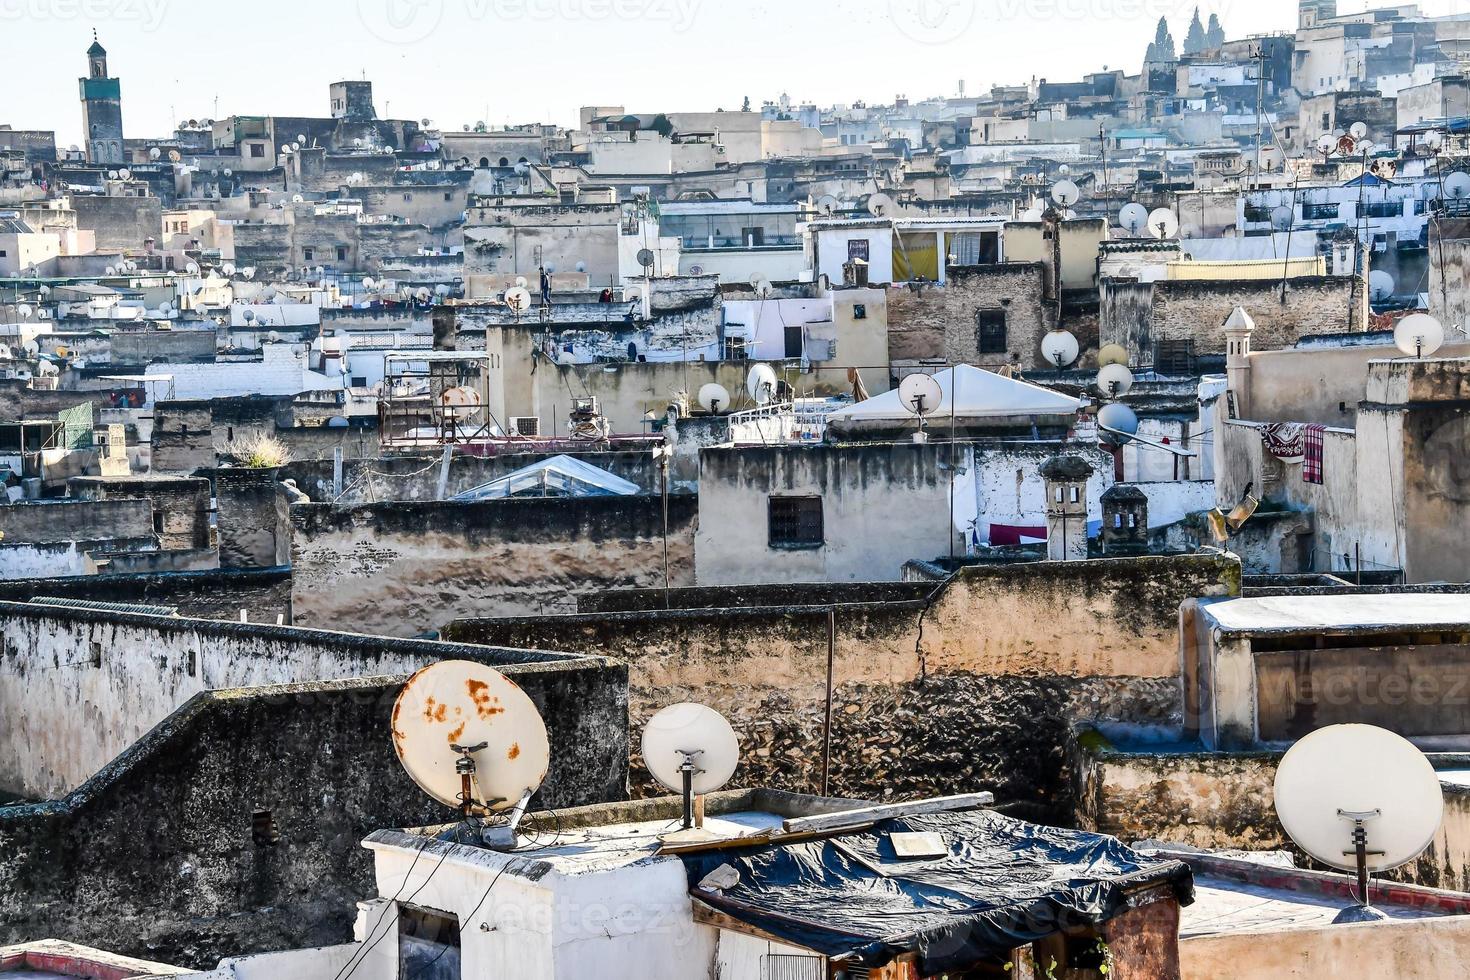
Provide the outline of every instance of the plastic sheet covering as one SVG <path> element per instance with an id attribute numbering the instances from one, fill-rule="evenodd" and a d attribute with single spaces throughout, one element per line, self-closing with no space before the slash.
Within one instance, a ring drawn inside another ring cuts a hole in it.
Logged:
<path id="1" fill-rule="evenodd" d="M 1185 863 L 1145 857 L 1110 837 L 1029 824 L 989 811 L 903 817 L 884 821 L 867 830 L 822 840 L 696 853 L 684 857 L 692 895 L 715 909 L 794 944 L 859 966 L 878 967 L 905 953 L 918 952 L 921 976 L 966 968 L 1063 929 L 1098 925 L 1126 911 L 1130 896 L 1155 885 L 1168 884 L 1182 905 L 1193 903 L 1193 875 Z M 937 832 L 949 849 L 943 858 L 906 860 L 895 857 L 889 834 L 903 832 Z M 700 890 L 699 882 L 723 864 L 739 871 L 739 884 L 716 891 Z"/>

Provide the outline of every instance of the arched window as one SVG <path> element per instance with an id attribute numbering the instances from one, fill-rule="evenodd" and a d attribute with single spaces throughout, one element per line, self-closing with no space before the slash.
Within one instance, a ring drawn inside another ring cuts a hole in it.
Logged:
<path id="1" fill-rule="evenodd" d="M 509 162 L 508 158 L 503 156 L 499 160 L 499 167 L 504 168 L 509 166 Z"/>
<path id="2" fill-rule="evenodd" d="M 479 162 L 479 167 L 482 169 L 488 169 L 490 165 L 489 157 L 482 157 Z"/>

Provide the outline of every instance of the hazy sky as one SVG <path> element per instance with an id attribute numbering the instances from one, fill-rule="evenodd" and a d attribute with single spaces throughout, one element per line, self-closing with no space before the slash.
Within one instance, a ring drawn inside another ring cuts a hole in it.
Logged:
<path id="1" fill-rule="evenodd" d="M 94 26 L 110 53 L 112 73 L 122 78 L 125 130 L 129 137 L 165 136 L 178 119 L 248 114 L 328 115 L 328 83 L 365 74 L 375 82 L 378 113 L 459 129 L 463 124 L 544 121 L 570 125 L 583 104 L 623 105 L 634 111 L 738 109 L 745 95 L 756 105 L 785 91 L 799 102 L 831 103 L 955 94 L 962 78 L 970 93 L 1034 76 L 1064 81 L 1107 66 L 1137 72 L 1159 16 L 1167 16 L 1181 46 L 1196 0 L 250 0 L 0 0 L 0 32 L 9 42 L 0 83 L 0 124 L 56 130 L 62 145 L 81 141 L 77 86 Z M 1219 13 L 1229 37 L 1295 29 L 1296 4 L 1288 0 L 1199 0 L 1203 18 Z M 1425 13 L 1441 14 L 1470 9 L 1470 0 L 1426 0 Z M 1341 0 L 1342 13 L 1364 9 L 1363 0 Z"/>

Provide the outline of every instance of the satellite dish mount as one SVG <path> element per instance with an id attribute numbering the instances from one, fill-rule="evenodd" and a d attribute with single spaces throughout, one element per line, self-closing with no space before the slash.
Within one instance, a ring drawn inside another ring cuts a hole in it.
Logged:
<path id="1" fill-rule="evenodd" d="M 1358 905 L 1343 909 L 1333 921 L 1338 924 L 1347 923 L 1381 921 L 1388 918 L 1387 914 L 1372 907 L 1370 896 L 1370 876 L 1368 857 L 1384 857 L 1384 851 L 1368 850 L 1367 822 L 1382 817 L 1382 811 L 1378 809 L 1367 811 L 1349 811 L 1338 808 L 1337 816 L 1353 824 L 1351 835 L 1352 849 L 1343 853 L 1355 858 L 1358 884 Z"/>

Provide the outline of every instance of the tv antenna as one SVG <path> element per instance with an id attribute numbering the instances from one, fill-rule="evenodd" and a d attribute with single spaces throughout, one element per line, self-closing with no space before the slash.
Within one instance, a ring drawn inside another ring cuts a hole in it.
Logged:
<path id="1" fill-rule="evenodd" d="M 1358 723 L 1321 728 L 1298 741 L 1283 757 L 1275 777 L 1274 796 L 1277 815 L 1290 838 L 1314 859 L 1337 870 L 1356 872 L 1358 884 L 1357 904 L 1341 910 L 1336 923 L 1380 921 L 1388 916 L 1370 905 L 1370 876 L 1408 864 L 1428 849 L 1442 825 L 1444 802 L 1438 776 L 1425 755 L 1407 739 L 1384 729 Z"/>
<path id="2" fill-rule="evenodd" d="M 418 671 L 405 684 L 393 708 L 391 731 L 394 748 L 407 773 L 426 794 L 446 806 L 457 809 L 464 820 L 477 822 L 484 843 L 497 848 L 514 847 L 516 828 L 533 794 L 540 788 L 549 768 L 550 748 L 544 721 L 527 694 L 502 674 L 486 665 L 464 661 L 442 661 Z M 503 825 L 485 823 L 489 818 L 507 818 Z"/>
<path id="3" fill-rule="evenodd" d="M 682 832 L 664 839 L 708 839 L 713 836 L 696 826 L 702 821 L 702 812 L 697 818 L 695 799 L 721 789 L 732 777 L 739 762 L 739 739 L 729 723 L 720 713 L 704 705 L 693 703 L 682 703 L 666 707 L 653 716 L 644 727 L 641 743 L 643 759 L 650 773 L 660 784 L 682 796 Z"/>

